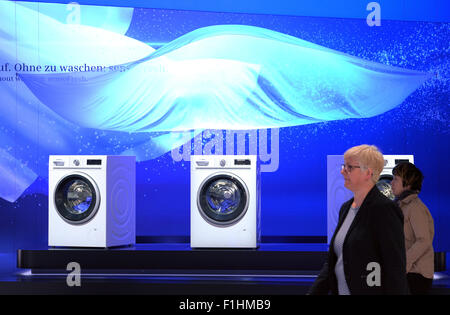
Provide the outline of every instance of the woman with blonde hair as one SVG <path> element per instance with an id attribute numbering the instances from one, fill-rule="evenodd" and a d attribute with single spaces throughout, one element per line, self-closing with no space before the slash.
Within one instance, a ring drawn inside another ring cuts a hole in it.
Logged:
<path id="1" fill-rule="evenodd" d="M 353 198 L 343 204 L 340 210 L 338 224 L 331 240 L 327 260 L 308 294 L 325 294 L 329 293 L 343 295 L 374 294 L 408 294 L 406 275 L 406 263 L 405 246 L 403 230 L 403 216 L 399 206 L 383 195 L 375 185 L 384 166 L 384 159 L 382 153 L 374 145 L 361 145 L 348 149 L 345 153 L 341 173 L 345 181 L 345 187 L 353 192 Z"/>

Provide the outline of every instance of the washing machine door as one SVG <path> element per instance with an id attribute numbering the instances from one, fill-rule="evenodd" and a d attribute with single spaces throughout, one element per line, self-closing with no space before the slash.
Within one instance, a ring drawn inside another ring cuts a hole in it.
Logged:
<path id="1" fill-rule="evenodd" d="M 380 192 L 390 199 L 393 200 L 395 199 L 395 196 L 393 192 L 391 183 L 393 179 L 393 175 L 385 174 L 383 175 L 381 175 L 376 185 Z"/>
<path id="2" fill-rule="evenodd" d="M 87 174 L 77 173 L 63 177 L 55 188 L 54 197 L 55 208 L 61 217 L 67 222 L 71 224 L 81 224 L 90 220 L 95 216 L 100 204 L 100 196 L 98 188 L 94 181 Z"/>
<path id="3" fill-rule="evenodd" d="M 204 180 L 199 189 L 197 201 L 198 208 L 203 218 L 212 224 L 222 226 L 228 226 L 237 223 L 245 214 L 248 208 L 249 198 L 248 188 L 240 178 L 233 174 L 223 173 L 214 174 Z"/>

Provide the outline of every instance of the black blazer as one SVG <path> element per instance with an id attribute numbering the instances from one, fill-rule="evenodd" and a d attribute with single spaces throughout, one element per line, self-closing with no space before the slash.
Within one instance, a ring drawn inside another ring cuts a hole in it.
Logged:
<path id="1" fill-rule="evenodd" d="M 403 215 L 401 210 L 396 204 L 386 197 L 374 186 L 365 198 L 352 223 L 345 238 L 343 246 L 343 258 L 345 278 L 351 295 L 374 294 L 407 294 L 406 263 L 406 255 L 403 225 Z M 338 258 L 334 252 L 334 240 L 339 229 L 343 223 L 353 201 L 353 198 L 343 204 L 339 213 L 339 220 L 335 231 L 330 243 L 327 260 L 315 282 L 310 289 L 309 294 L 338 294 L 337 281 L 334 270 Z M 381 281 L 379 286 L 370 286 L 367 282 L 367 276 L 372 273 L 373 269 L 367 270 L 367 265 L 371 262 L 376 262 L 380 265 Z"/>

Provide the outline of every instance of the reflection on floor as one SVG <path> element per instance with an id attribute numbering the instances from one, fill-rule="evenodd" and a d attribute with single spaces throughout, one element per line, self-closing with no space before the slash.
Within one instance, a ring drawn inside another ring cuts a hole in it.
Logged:
<path id="1" fill-rule="evenodd" d="M 80 286 L 70 286 L 68 280 L 73 275 L 72 270 L 59 272 L 41 270 L 33 272 L 29 269 L 17 269 L 17 253 L 0 253 L 0 294 L 142 294 L 165 295 L 296 295 L 305 295 L 319 271 L 300 270 L 287 272 L 274 270 L 266 271 L 244 270 L 214 270 L 213 274 L 210 270 L 119 270 L 90 270 L 80 275 Z M 436 272 L 433 283 L 432 294 L 441 295 L 450 295 L 450 270 Z M 270 251 L 285 250 L 314 250 L 323 251 L 325 247 L 315 244 L 305 244 L 299 245 L 291 244 L 283 246 L 279 244 L 265 244 L 262 249 Z M 190 250 L 187 244 L 169 244 L 160 245 L 156 244 L 152 246 L 139 244 L 139 248 L 158 250 Z"/>

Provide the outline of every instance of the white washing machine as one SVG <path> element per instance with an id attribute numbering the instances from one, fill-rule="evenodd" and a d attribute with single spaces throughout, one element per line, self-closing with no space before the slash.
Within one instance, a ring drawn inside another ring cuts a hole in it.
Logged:
<path id="1" fill-rule="evenodd" d="M 48 246 L 78 247 L 99 247 L 103 248 L 135 244 L 136 235 L 135 228 L 135 196 L 136 192 L 135 185 L 135 156 L 85 156 L 77 155 L 69 156 L 49 156 L 49 229 Z"/>
<path id="2" fill-rule="evenodd" d="M 190 240 L 192 248 L 258 248 L 260 241 L 260 170 L 257 155 L 209 155 L 205 156 L 193 155 L 191 159 L 191 231 Z"/>
<path id="3" fill-rule="evenodd" d="M 327 235 L 328 243 L 330 242 L 338 221 L 339 211 L 343 203 L 353 197 L 353 193 L 344 186 L 344 180 L 341 171 L 341 166 L 344 162 L 344 158 L 343 155 L 328 155 L 327 158 Z M 413 155 L 384 155 L 385 163 L 384 168 L 376 185 L 381 192 L 393 201 L 394 197 L 390 183 L 393 179 L 392 170 L 399 162 L 407 162 L 414 163 L 414 159 Z"/>

